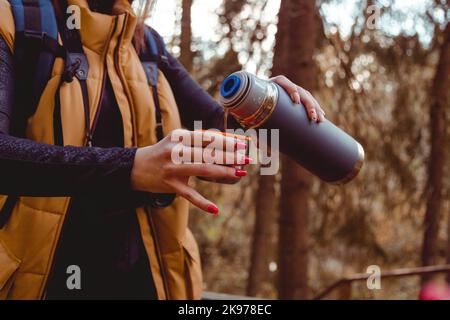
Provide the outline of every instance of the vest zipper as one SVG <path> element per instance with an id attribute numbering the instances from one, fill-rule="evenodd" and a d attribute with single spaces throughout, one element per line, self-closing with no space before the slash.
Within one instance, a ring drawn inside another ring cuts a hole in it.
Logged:
<path id="1" fill-rule="evenodd" d="M 136 135 L 137 137 L 136 129 L 135 116 L 133 110 L 133 106 L 128 89 L 126 82 L 123 76 L 119 66 L 119 51 L 124 31 L 127 24 L 128 18 L 128 13 L 125 13 L 125 16 L 122 29 L 116 46 L 114 52 L 114 66 L 119 79 L 121 83 L 130 108 L 130 113 L 132 125 L 132 140 L 135 145 L 137 144 Z"/>
<path id="2" fill-rule="evenodd" d="M 106 85 L 106 77 L 108 70 L 106 58 L 106 55 L 104 58 L 104 72 L 102 78 L 100 97 L 98 103 L 94 116 L 92 124 L 90 131 L 90 135 L 88 137 L 87 146 L 92 148 L 93 144 L 93 136 L 95 133 L 96 128 L 98 123 L 99 116 L 101 112 L 102 106 L 102 102 Z M 117 18 L 115 18 L 114 30 L 112 34 L 116 33 L 117 25 Z M 110 41 L 111 36 L 108 40 L 108 44 Z"/>
<path id="3" fill-rule="evenodd" d="M 128 13 L 125 13 L 123 28 L 115 49 L 114 56 L 114 66 L 125 92 L 128 102 L 130 109 L 130 113 L 132 118 L 133 128 L 133 135 L 132 139 L 135 145 L 137 144 L 136 137 L 136 128 L 135 117 L 133 111 L 132 102 L 129 96 L 128 89 L 126 82 L 123 77 L 119 64 L 119 51 L 124 30 L 127 24 L 128 18 Z M 160 249 L 159 241 L 155 225 L 153 219 L 149 213 L 147 208 L 145 208 L 146 213 L 152 236 L 156 253 L 157 260 L 160 267 L 164 288 L 166 299 L 170 299 L 170 294 L 167 276 Z"/>
<path id="4" fill-rule="evenodd" d="M 93 136 L 94 136 L 102 106 L 102 102 L 106 85 L 106 81 L 107 67 L 105 62 L 105 70 L 102 78 L 101 91 L 99 100 L 95 113 L 89 135 L 87 141 L 87 146 L 92 148 L 93 144 Z"/>
<path id="5" fill-rule="evenodd" d="M 97 125 L 101 107 L 101 101 L 102 101 L 105 89 L 107 71 L 106 54 L 104 60 L 104 71 L 102 79 L 100 98 L 97 107 L 94 117 L 93 122 L 88 134 L 86 144 L 89 148 L 93 146 L 93 135 L 95 131 Z M 70 198 L 66 213 L 63 218 L 61 229 L 60 229 L 55 249 L 52 254 L 51 258 L 51 264 L 49 272 L 46 276 L 44 287 L 41 295 L 41 299 L 45 299 L 48 283 L 48 278 L 53 272 L 55 262 L 54 258 L 59 249 L 64 231 L 66 216 L 70 211 L 71 206 L 72 202 L 72 198 Z M 117 17 L 115 20 L 114 30 L 113 35 L 116 31 L 117 27 Z M 111 36 L 110 36 L 108 42 L 109 44 Z"/>
<path id="6" fill-rule="evenodd" d="M 164 288 L 167 300 L 170 300 L 170 295 L 169 286 L 167 280 L 167 276 L 162 257 L 160 249 L 159 241 L 154 221 L 147 207 L 146 206 L 145 210 L 147 218 L 150 228 L 152 234 L 151 235 L 154 241 L 154 245 L 159 266 L 161 271 Z"/>

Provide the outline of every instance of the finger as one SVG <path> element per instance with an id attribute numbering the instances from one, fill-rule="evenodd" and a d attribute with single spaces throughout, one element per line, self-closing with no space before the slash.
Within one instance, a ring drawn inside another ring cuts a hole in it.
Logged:
<path id="1" fill-rule="evenodd" d="M 183 163 L 206 163 L 210 164 L 233 165 L 247 165 L 253 162 L 253 159 L 247 156 L 243 152 L 239 151 L 225 152 L 227 151 L 218 150 L 212 147 L 200 148 L 195 148 L 183 146 L 181 150 L 181 155 L 182 159 L 188 159 Z"/>
<path id="2" fill-rule="evenodd" d="M 248 147 L 244 140 L 238 139 L 236 137 L 222 134 L 222 133 L 210 130 L 204 131 L 199 131 L 175 130 L 172 134 L 172 141 L 179 142 L 186 146 L 201 147 L 205 147 L 212 144 L 217 148 L 221 148 L 223 150 L 244 150 Z"/>
<path id="3" fill-rule="evenodd" d="M 179 181 L 172 182 L 172 186 L 175 190 L 177 194 L 186 199 L 194 205 L 204 211 L 214 215 L 218 215 L 219 209 L 215 204 L 208 200 L 204 197 L 197 191 L 193 188 Z"/>
<path id="4" fill-rule="evenodd" d="M 317 122 L 321 122 L 325 120 L 325 113 L 321 107 L 319 103 L 314 97 L 311 93 L 308 92 L 308 94 L 314 103 L 316 112 L 318 116 L 318 118 Z"/>
<path id="5" fill-rule="evenodd" d="M 300 87 L 297 87 L 299 93 L 301 97 L 301 101 L 303 104 L 307 112 L 309 118 L 313 121 L 317 121 L 318 117 L 315 104 L 313 99 L 309 92 L 304 89 Z"/>
<path id="6" fill-rule="evenodd" d="M 323 111 L 319 111 L 319 118 L 318 122 L 322 122 L 325 121 L 324 111 L 323 113 Z"/>
<path id="7" fill-rule="evenodd" d="M 299 89 L 303 90 L 304 94 L 311 100 L 314 106 L 316 113 L 318 116 L 317 122 L 321 122 L 324 121 L 325 117 L 325 113 L 324 111 L 315 97 L 308 91 L 303 89 L 304 88 L 299 87 Z"/>
<path id="8" fill-rule="evenodd" d="M 215 179 L 204 177 L 198 177 L 198 179 L 210 182 L 224 184 L 228 184 L 230 185 L 238 183 L 241 179 L 240 177 L 236 177 L 224 179 Z"/>
<path id="9" fill-rule="evenodd" d="M 297 85 L 296 85 L 286 77 L 284 76 L 276 76 L 278 77 L 271 78 L 271 80 L 281 86 L 290 96 L 293 102 L 300 105 L 301 99 L 300 95 L 297 89 Z"/>
<path id="10" fill-rule="evenodd" d="M 247 171 L 242 169 L 238 169 L 221 165 L 211 164 L 184 164 L 176 165 L 173 169 L 175 174 L 185 176 L 198 176 L 219 179 L 225 179 L 237 177 L 242 177 L 247 175 Z"/>
<path id="11" fill-rule="evenodd" d="M 325 112 L 320 105 L 318 106 L 319 110 L 319 115 L 321 118 L 321 122 L 325 120 L 326 114 Z"/>

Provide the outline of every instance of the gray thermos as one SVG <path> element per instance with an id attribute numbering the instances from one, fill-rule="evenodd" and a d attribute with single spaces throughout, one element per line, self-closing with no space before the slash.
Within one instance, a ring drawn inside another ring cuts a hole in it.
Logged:
<path id="1" fill-rule="evenodd" d="M 335 184 L 344 184 L 352 180 L 359 173 L 364 161 L 364 151 L 362 146 L 353 138 L 328 120 L 320 123 L 316 123 L 310 120 L 303 105 L 295 104 L 284 89 L 272 82 L 264 80 L 244 71 L 240 71 L 232 74 L 224 80 L 221 86 L 221 102 L 224 108 L 246 129 L 252 128 L 279 129 L 280 135 L 280 150 L 316 176 L 327 182 Z"/>

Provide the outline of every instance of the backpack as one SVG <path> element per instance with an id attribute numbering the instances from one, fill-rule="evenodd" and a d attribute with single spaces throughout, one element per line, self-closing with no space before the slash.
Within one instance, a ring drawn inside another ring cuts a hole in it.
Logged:
<path id="1" fill-rule="evenodd" d="M 51 0 L 9 0 L 13 13 L 16 31 L 16 35 L 14 55 L 15 77 L 21 81 L 15 81 L 15 103 L 11 125 L 11 132 L 16 136 L 25 136 L 26 121 L 35 112 L 42 94 L 50 78 L 55 59 L 59 57 L 65 59 L 65 67 L 61 82 L 71 82 L 75 76 L 79 81 L 82 92 L 85 115 L 86 137 L 86 146 L 92 146 L 92 134 L 90 126 L 89 100 L 86 82 L 89 70 L 88 60 L 83 50 L 79 33 L 77 29 L 69 30 L 65 22 L 68 17 L 67 13 L 62 21 L 58 21 Z M 158 78 L 158 71 L 163 64 L 168 62 L 165 46 L 162 39 L 156 31 L 147 25 L 144 30 L 145 38 L 145 46 L 138 52 L 148 83 L 152 88 L 155 109 L 156 127 L 156 136 L 159 141 L 164 137 L 163 133 L 160 103 L 157 90 Z M 63 140 L 60 107 L 59 88 L 55 96 L 54 126 L 55 145 L 63 145 Z M 18 196 L 9 196 L 0 211 L 0 229 L 5 225 L 9 218 L 17 201 Z M 153 194 L 151 206 L 159 208 L 165 207 L 171 204 L 176 196 L 172 194 Z M 58 32 L 61 36 L 63 45 L 58 44 Z M 66 6 L 62 9 L 67 9 L 67 1 L 62 1 Z M 28 91 L 32 94 L 22 94 Z"/>
<path id="2" fill-rule="evenodd" d="M 41 96 L 50 78 L 55 58 L 59 57 L 65 59 L 65 68 L 62 81 L 71 82 L 75 76 L 80 82 L 82 90 L 85 112 L 87 135 L 87 145 L 91 145 L 92 136 L 89 130 L 89 105 L 86 82 L 89 70 L 87 58 L 83 51 L 78 29 L 68 29 L 65 22 L 69 15 L 65 14 L 65 19 L 58 21 L 51 0 L 9 0 L 13 12 L 16 30 L 16 38 L 14 54 L 16 73 L 16 78 L 21 80 L 16 82 L 16 91 L 23 94 L 16 94 L 16 106 L 19 106 L 19 110 L 14 110 L 16 121 L 12 122 L 13 132 L 20 136 L 24 134 L 25 120 L 34 114 Z M 147 78 L 148 84 L 152 87 L 156 119 L 156 130 L 158 141 L 163 138 L 160 104 L 156 88 L 158 81 L 158 70 L 160 66 L 168 61 L 165 46 L 161 37 L 151 27 L 146 26 L 144 31 L 145 37 L 145 46 L 138 54 Z M 59 115 L 59 89 L 56 96 L 55 115 L 55 145 L 63 145 L 61 123 L 57 121 Z M 58 42 L 58 31 L 61 36 L 63 43 L 62 47 Z M 61 1 L 65 4 L 62 9 L 67 9 L 67 1 Z M 32 95 L 24 95 L 23 92 L 30 92 L 30 88 Z"/>

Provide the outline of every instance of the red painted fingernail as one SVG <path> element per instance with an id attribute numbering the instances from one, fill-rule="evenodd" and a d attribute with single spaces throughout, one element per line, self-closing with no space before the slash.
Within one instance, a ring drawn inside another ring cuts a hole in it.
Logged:
<path id="1" fill-rule="evenodd" d="M 236 149 L 239 150 L 246 150 L 247 148 L 247 144 L 245 143 L 240 142 L 236 142 Z"/>
<path id="2" fill-rule="evenodd" d="M 236 169 L 235 174 L 238 177 L 243 177 L 247 175 L 247 171 L 246 170 Z"/>
<path id="3" fill-rule="evenodd" d="M 209 204 L 207 208 L 208 212 L 212 214 L 217 215 L 219 211 L 218 207 L 212 204 Z"/>
<path id="4" fill-rule="evenodd" d="M 244 163 L 247 165 L 253 162 L 253 159 L 247 156 L 245 156 L 244 159 Z"/>

